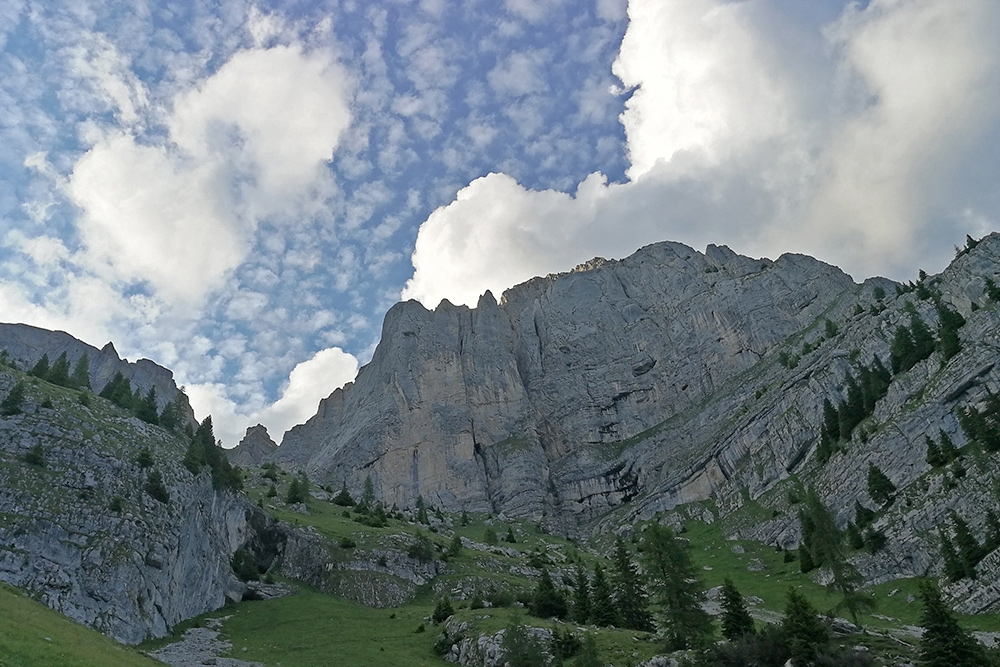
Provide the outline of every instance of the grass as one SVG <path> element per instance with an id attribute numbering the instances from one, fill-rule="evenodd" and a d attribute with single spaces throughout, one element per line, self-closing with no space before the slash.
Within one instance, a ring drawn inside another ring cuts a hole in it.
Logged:
<path id="1" fill-rule="evenodd" d="M 337 655 L 338 665 L 368 665 L 383 664 L 418 667 L 433 666 L 448 664 L 433 654 L 432 648 L 439 631 L 425 619 L 432 613 L 433 606 L 412 605 L 391 609 L 376 609 L 300 587 L 294 595 L 276 599 L 244 603 L 216 612 L 210 616 L 231 616 L 222 626 L 222 636 L 233 644 L 231 657 L 262 662 L 267 665 L 290 667 L 329 664 L 332 655 Z M 425 632 L 416 632 L 422 624 Z"/>
<path id="2" fill-rule="evenodd" d="M 78 624 L 32 600 L 8 584 L 0 583 L 0 667 L 138 667 L 162 665 L 134 649 L 121 645 L 93 630 Z"/>

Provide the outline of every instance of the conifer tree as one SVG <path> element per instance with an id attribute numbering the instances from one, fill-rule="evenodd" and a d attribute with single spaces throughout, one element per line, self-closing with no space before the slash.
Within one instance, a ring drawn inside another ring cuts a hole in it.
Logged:
<path id="1" fill-rule="evenodd" d="M 959 558 L 963 566 L 965 576 L 976 579 L 976 566 L 982 558 L 984 554 L 981 546 L 966 522 L 952 508 L 949 512 L 949 517 L 954 525 L 955 529 L 954 543 L 957 548 Z"/>
<path id="2" fill-rule="evenodd" d="M 603 570 L 599 564 L 595 564 L 591 592 L 591 622 L 602 627 L 613 626 L 617 624 L 616 612 L 610 587 Z"/>
<path id="3" fill-rule="evenodd" d="M 505 537 L 505 542 L 513 544 L 517 542 L 517 541 L 512 531 L 512 527 L 508 527 L 507 533 Z"/>
<path id="4" fill-rule="evenodd" d="M 374 489 L 374 485 L 370 475 L 366 475 L 362 493 L 359 504 L 370 509 L 374 507 L 376 500 Z M 423 501 L 422 496 L 418 498 L 418 506 L 424 510 L 422 523 L 428 523 L 426 515 L 426 511 L 423 507 Z"/>
<path id="5" fill-rule="evenodd" d="M 546 568 L 542 568 L 540 578 L 534 593 L 532 608 L 534 614 L 541 618 L 557 618 L 562 619 L 566 617 L 568 612 L 566 600 L 556 588 Z"/>
<path id="6" fill-rule="evenodd" d="M 625 628 L 643 631 L 648 631 L 652 629 L 652 618 L 648 610 L 648 598 L 636 566 L 624 542 L 619 536 L 616 540 L 613 557 L 614 567 L 612 579 L 614 591 L 613 595 L 620 625 Z"/>
<path id="7" fill-rule="evenodd" d="M 586 573 L 582 565 L 578 564 L 576 568 L 572 601 L 572 617 L 574 621 L 581 624 L 585 624 L 589 621 L 591 616 L 590 587 Z"/>
<path id="8" fill-rule="evenodd" d="M 984 546 L 984 550 L 987 554 L 1000 547 L 1000 519 L 992 509 L 987 510 L 987 533 Z"/>
<path id="9" fill-rule="evenodd" d="M 42 379 L 46 379 L 50 369 L 50 362 L 47 353 L 45 353 L 28 372 L 29 375 Z"/>
<path id="10" fill-rule="evenodd" d="M 89 355 L 85 350 L 77 360 L 69 379 L 69 386 L 78 389 L 90 389 L 89 368 Z"/>
<path id="11" fill-rule="evenodd" d="M 755 631 L 753 620 L 748 611 L 742 596 L 731 579 L 727 577 L 724 582 L 721 592 L 722 620 L 723 635 L 732 642 L 741 639 L 747 635 L 752 635 Z"/>
<path id="12" fill-rule="evenodd" d="M 150 386 L 149 390 L 143 399 L 138 402 L 135 408 L 136 417 L 150 424 L 157 425 L 159 421 L 157 405 L 156 391 L 154 386 Z"/>
<path id="13" fill-rule="evenodd" d="M 11 416 L 23 412 L 23 403 L 25 396 L 25 386 L 22 381 L 18 381 L 13 386 L 4 400 L 0 405 L 0 415 L 5 416 Z"/>
<path id="14" fill-rule="evenodd" d="M 343 481 L 341 491 L 333 498 L 333 503 L 339 506 L 353 506 L 355 503 L 348 490 L 346 484 L 346 480 Z"/>
<path id="15" fill-rule="evenodd" d="M 920 596 L 923 607 L 921 625 L 924 630 L 920 644 L 920 664 L 924 667 L 985 667 L 989 664 L 984 651 L 978 641 L 959 625 L 934 585 L 925 581 L 920 584 Z"/>
<path id="16" fill-rule="evenodd" d="M 867 485 L 869 494 L 872 499 L 881 506 L 891 501 L 896 490 L 895 486 L 883 472 L 873 464 L 870 463 L 867 476 Z"/>
<path id="17" fill-rule="evenodd" d="M 66 353 L 64 350 L 51 367 L 46 375 L 42 377 L 51 383 L 61 386 L 69 386 L 69 376 L 70 368 Z"/>
<path id="18" fill-rule="evenodd" d="M 940 442 L 939 447 L 943 461 L 945 465 L 958 457 L 958 451 L 948 434 L 941 429 L 939 429 Z"/>
<path id="19" fill-rule="evenodd" d="M 938 339 L 937 348 L 941 355 L 943 364 L 956 355 L 961 350 L 961 343 L 957 331 L 966 323 L 962 315 L 939 302 L 936 306 L 939 320 Z"/>
<path id="20" fill-rule="evenodd" d="M 643 554 L 644 568 L 661 606 L 661 615 L 666 633 L 668 649 L 677 650 L 702 647 L 709 640 L 712 630 L 711 618 L 703 608 L 704 594 L 698 574 L 690 558 L 686 542 L 677 537 L 670 528 L 653 523 L 643 533 Z"/>
<path id="21" fill-rule="evenodd" d="M 934 468 L 945 466 L 947 462 L 942 455 L 941 450 L 936 441 L 925 435 L 926 454 L 925 461 Z"/>
<path id="22" fill-rule="evenodd" d="M 944 568 L 945 574 L 950 582 L 957 582 L 965 576 L 966 572 L 966 568 L 952 542 L 948 534 L 947 530 L 943 528 L 939 530 L 939 534 L 941 545 L 941 552 L 944 563 Z"/>
<path id="23" fill-rule="evenodd" d="M 785 615 L 782 626 L 791 656 L 792 662 L 795 666 L 812 664 L 821 650 L 826 647 L 830 640 L 829 630 L 819 617 L 815 609 L 805 598 L 791 587 L 788 591 Z"/>

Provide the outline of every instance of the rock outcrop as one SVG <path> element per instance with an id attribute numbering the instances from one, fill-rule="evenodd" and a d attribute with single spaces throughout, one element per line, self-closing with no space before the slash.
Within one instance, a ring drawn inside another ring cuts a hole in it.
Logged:
<path id="1" fill-rule="evenodd" d="M 89 360 L 89 378 L 92 389 L 96 394 L 118 373 L 130 381 L 133 390 L 144 394 L 152 387 L 156 389 L 157 402 L 160 409 L 180 394 L 184 411 L 182 418 L 194 425 L 194 414 L 186 398 L 176 385 L 171 371 L 148 359 L 142 359 L 132 362 L 120 358 L 113 344 L 109 342 L 101 349 L 91 346 L 62 331 L 52 331 L 24 324 L 0 323 L 0 350 L 5 350 L 11 362 L 23 370 L 28 370 L 46 354 L 52 363 L 62 354 L 66 354 L 71 367 L 86 353 Z"/>
<path id="2" fill-rule="evenodd" d="M 673 502 L 705 497 L 724 481 L 720 466 L 700 477 L 694 473 L 704 462 L 704 441 L 668 428 L 717 398 L 741 375 L 773 359 L 775 349 L 825 317 L 841 317 L 862 289 L 840 270 L 805 256 L 785 255 L 775 261 L 744 258 L 723 247 L 709 246 L 705 255 L 677 243 L 661 243 L 644 248 L 626 260 L 591 263 L 592 268 L 533 280 L 507 291 L 499 304 L 487 292 L 474 310 L 443 302 L 432 312 L 415 302 L 398 303 L 386 315 L 381 341 L 370 364 L 361 369 L 355 382 L 321 402 L 317 416 L 288 432 L 275 457 L 286 465 L 304 468 L 313 478 L 336 485 L 345 479 L 354 490 L 370 475 L 384 502 L 410 506 L 419 496 L 447 510 L 503 511 L 511 515 L 543 517 L 569 524 L 586 521 L 661 484 L 670 486 Z"/>
<path id="3" fill-rule="evenodd" d="M 262 425 L 258 424 L 248 428 L 244 437 L 237 447 L 227 451 L 227 457 L 230 463 L 245 468 L 253 468 L 259 466 L 273 456 L 277 449 L 277 445 L 270 437 L 266 428 Z"/>
<path id="4" fill-rule="evenodd" d="M 68 616 L 128 644 L 164 635 L 180 621 L 241 599 L 245 587 L 234 575 L 229 561 L 235 551 L 245 545 L 265 560 L 278 550 L 267 543 L 269 519 L 242 496 L 214 490 L 207 471 L 196 477 L 181 465 L 187 441 L 161 428 L 148 425 L 102 399 L 92 396 L 89 405 L 80 404 L 78 393 L 0 368 L 0 395 L 5 396 L 19 379 L 28 386 L 21 413 L 0 418 L 0 577 Z M 158 494 L 151 480 L 160 477 L 164 494 Z"/>

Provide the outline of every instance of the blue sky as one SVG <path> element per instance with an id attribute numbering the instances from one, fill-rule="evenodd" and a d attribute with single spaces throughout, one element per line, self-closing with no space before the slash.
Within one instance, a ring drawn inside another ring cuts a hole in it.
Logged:
<path id="1" fill-rule="evenodd" d="M 781 0 L 567 0 L 324 2 L 42 2 L 7 0 L 0 11 L 0 319 L 62 329 L 99 346 L 111 339 L 124 356 L 150 358 L 174 370 L 201 416 L 211 413 L 227 446 L 258 420 L 278 439 L 370 358 L 386 308 L 401 298 L 416 298 L 432 308 L 443 298 L 472 305 L 486 288 L 496 293 L 531 276 L 569 269 L 593 256 L 620 257 L 656 240 L 725 244 L 756 257 L 803 251 L 839 265 L 859 279 L 876 273 L 898 278 L 943 268 L 957 243 L 999 228 L 1000 7 L 992 0 L 887 0 L 858 3 Z"/>

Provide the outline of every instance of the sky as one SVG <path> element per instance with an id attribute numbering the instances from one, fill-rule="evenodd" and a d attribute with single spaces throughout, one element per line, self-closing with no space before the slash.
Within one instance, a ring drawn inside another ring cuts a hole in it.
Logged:
<path id="1" fill-rule="evenodd" d="M 186 1 L 0 0 L 0 320 L 63 330 L 99 347 L 110 339 L 127 359 L 146 357 L 171 369 L 201 418 L 211 413 L 217 436 L 233 447 L 249 425 L 265 423 L 274 439 L 314 414 L 319 400 L 350 380 L 374 352 L 385 311 L 400 299 L 473 305 L 487 288 L 496 294 L 535 275 L 565 271 L 594 257 L 619 258 L 660 239 L 680 241 L 701 250 L 710 242 L 756 257 L 801 251 L 838 265 L 858 280 L 875 274 L 903 280 L 945 268 L 957 245 L 1000 228 L 1000 4 L 993 0 L 742 0 L 396 0 Z"/>

